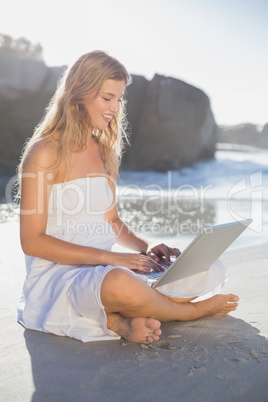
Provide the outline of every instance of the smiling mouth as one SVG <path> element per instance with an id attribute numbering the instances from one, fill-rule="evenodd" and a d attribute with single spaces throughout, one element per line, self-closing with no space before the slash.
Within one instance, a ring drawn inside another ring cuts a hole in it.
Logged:
<path id="1" fill-rule="evenodd" d="M 113 115 L 103 114 L 101 114 L 105 119 L 110 120 L 112 119 Z"/>

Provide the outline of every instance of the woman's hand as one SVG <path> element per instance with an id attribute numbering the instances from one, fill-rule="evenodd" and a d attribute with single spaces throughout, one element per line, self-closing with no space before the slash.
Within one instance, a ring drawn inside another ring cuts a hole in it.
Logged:
<path id="1" fill-rule="evenodd" d="M 155 262 L 159 263 L 162 258 L 165 258 L 165 261 L 167 265 L 170 265 L 171 264 L 170 257 L 173 256 L 178 257 L 181 253 L 179 249 L 177 248 L 171 248 L 166 245 L 162 243 L 162 244 L 156 246 L 147 252 L 147 255 L 151 257 Z"/>
<path id="2" fill-rule="evenodd" d="M 123 266 L 128 268 L 131 270 L 137 270 L 146 273 L 164 271 L 164 268 L 154 259 L 147 255 L 132 253 L 119 253 L 113 252 L 110 260 L 110 264 L 117 266 Z"/>

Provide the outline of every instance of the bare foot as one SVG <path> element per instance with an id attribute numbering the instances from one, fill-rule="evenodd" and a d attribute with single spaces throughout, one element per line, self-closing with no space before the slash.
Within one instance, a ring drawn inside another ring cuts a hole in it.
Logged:
<path id="1" fill-rule="evenodd" d="M 107 324 L 108 328 L 115 332 L 123 338 L 129 341 L 139 343 L 145 343 L 147 344 L 158 340 L 161 333 L 160 327 L 161 323 L 159 321 L 152 318 L 144 318 L 140 317 L 134 318 L 127 318 L 122 316 L 121 314 L 114 313 L 107 315 Z"/>
<path id="2" fill-rule="evenodd" d="M 231 311 L 235 311 L 238 306 L 239 297 L 233 294 L 225 295 L 218 294 L 210 298 L 200 302 L 193 303 L 196 307 L 198 311 L 198 318 L 211 316 L 216 315 L 221 315 L 219 316 L 225 315 L 231 312 Z"/>

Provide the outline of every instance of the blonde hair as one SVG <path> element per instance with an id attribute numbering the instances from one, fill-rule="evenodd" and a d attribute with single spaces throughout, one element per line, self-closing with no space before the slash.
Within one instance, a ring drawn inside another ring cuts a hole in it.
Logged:
<path id="1" fill-rule="evenodd" d="M 71 66 L 65 71 L 60 80 L 57 89 L 48 106 L 45 115 L 39 124 L 35 129 L 34 133 L 27 143 L 23 151 L 20 164 L 18 168 L 19 173 L 21 173 L 23 162 L 28 153 L 35 143 L 43 139 L 50 139 L 55 141 L 53 134 L 57 133 L 57 160 L 54 165 L 57 166 L 63 163 L 64 179 L 68 178 L 68 158 L 72 152 L 79 152 L 85 149 L 90 123 L 90 118 L 85 108 L 85 97 L 92 93 L 96 99 L 105 80 L 110 79 L 124 81 L 127 85 L 132 81 L 126 69 L 118 60 L 112 57 L 104 51 L 96 50 L 83 55 Z M 118 172 L 121 156 L 123 144 L 123 138 L 126 138 L 125 103 L 124 99 L 118 114 L 114 115 L 108 126 L 104 131 L 96 130 L 94 135 L 100 146 L 103 162 L 109 176 L 116 177 Z"/>

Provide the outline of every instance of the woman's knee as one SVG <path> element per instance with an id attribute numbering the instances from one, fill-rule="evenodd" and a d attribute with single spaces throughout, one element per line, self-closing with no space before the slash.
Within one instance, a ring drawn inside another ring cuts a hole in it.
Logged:
<path id="1" fill-rule="evenodd" d="M 101 299 L 104 306 L 114 305 L 118 304 L 127 305 L 137 305 L 140 301 L 140 294 L 143 290 L 144 286 L 148 286 L 135 277 L 130 273 L 119 268 L 115 268 L 106 274 L 105 278 L 103 280 L 101 288 Z"/>

